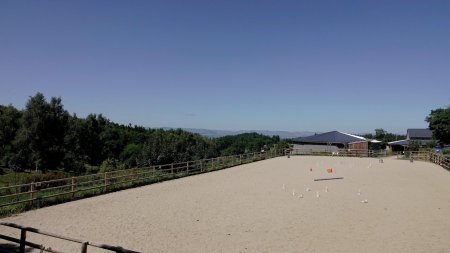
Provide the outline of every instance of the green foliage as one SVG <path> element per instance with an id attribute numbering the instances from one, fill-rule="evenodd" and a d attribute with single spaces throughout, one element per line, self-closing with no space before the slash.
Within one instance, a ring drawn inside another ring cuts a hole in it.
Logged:
<path id="1" fill-rule="evenodd" d="M 226 136 L 216 139 L 217 149 L 221 151 L 221 155 L 233 155 L 245 153 L 258 152 L 262 150 L 267 150 L 280 141 L 280 137 L 276 136 L 271 137 L 262 135 L 257 133 L 246 133 L 232 136 Z"/>
<path id="2" fill-rule="evenodd" d="M 13 148 L 13 144 L 12 144 L 20 125 L 21 112 L 12 106 L 4 106 L 0 105 L 0 153 L 3 157 L 0 157 L 0 164 L 7 164 L 14 151 Z"/>
<path id="3" fill-rule="evenodd" d="M 270 137 L 254 133 L 243 134 L 235 136 L 228 136 L 216 139 L 209 139 L 200 135 L 184 131 L 180 129 L 166 131 L 162 129 L 150 129 L 138 126 L 116 124 L 100 114 L 91 114 L 84 118 L 80 118 L 75 115 L 71 115 L 64 109 L 61 98 L 52 97 L 48 103 L 43 94 L 38 93 L 29 99 L 24 110 L 20 111 L 11 106 L 0 106 L 0 164 L 6 165 L 16 172 L 33 171 L 37 174 L 47 171 L 60 171 L 74 175 L 89 173 L 103 172 L 128 168 L 181 162 L 216 157 L 220 155 L 228 155 L 255 152 L 273 149 L 280 140 L 278 136 Z M 288 144 L 283 142 L 278 146 L 279 150 Z"/>
<path id="4" fill-rule="evenodd" d="M 377 128 L 379 129 L 375 129 L 375 134 L 366 134 L 362 136 L 369 139 L 375 139 L 381 141 L 383 145 L 385 145 L 389 142 L 395 141 L 398 140 L 406 139 L 406 137 L 405 135 L 401 135 L 390 133 L 381 128 Z"/>
<path id="5" fill-rule="evenodd" d="M 450 144 L 450 105 L 449 107 L 445 109 L 441 108 L 434 110 L 431 111 L 430 115 L 426 117 L 426 121 L 429 123 L 429 127 L 433 132 L 434 137 L 438 140 L 440 144 Z"/>
<path id="6" fill-rule="evenodd" d="M 37 170 L 57 169 L 62 163 L 64 156 L 64 138 L 67 127 L 67 123 L 69 115 L 63 108 L 60 98 L 52 98 L 49 104 L 45 99 L 42 93 L 38 93 L 33 97 L 31 97 L 21 118 L 21 126 L 17 132 L 15 142 L 16 153 L 21 157 L 15 158 L 14 162 L 21 167 L 30 169 L 33 168 Z"/>
<path id="7" fill-rule="evenodd" d="M 16 172 L 10 169 L 6 169 L 3 174 L 0 178 L 0 187 L 11 185 L 15 185 L 26 184 L 33 182 L 52 180 L 64 178 L 68 178 L 66 177 L 70 176 L 66 173 L 58 171 L 47 172 L 45 173 L 37 172 L 39 173 Z"/>
<path id="8" fill-rule="evenodd" d="M 120 159 L 124 164 L 126 168 L 136 167 L 140 156 L 142 152 L 142 145 L 141 145 L 134 143 L 129 143 L 131 144 L 127 144 L 123 150 L 120 155 Z"/>
<path id="9" fill-rule="evenodd" d="M 276 150 L 277 154 L 280 154 L 284 152 L 284 150 L 289 148 L 289 143 L 286 141 L 280 141 L 276 146 Z"/>
<path id="10" fill-rule="evenodd" d="M 100 166 L 99 169 L 98 173 L 102 173 L 119 170 L 123 170 L 124 168 L 122 164 L 116 159 L 112 158 L 107 158 L 109 159 L 104 160 Z"/>
<path id="11" fill-rule="evenodd" d="M 408 147 L 408 151 L 419 151 L 420 149 L 420 142 L 418 141 L 410 141 Z"/>
<path id="12" fill-rule="evenodd" d="M 138 164 L 147 165 L 163 164 L 208 158 L 212 157 L 216 155 L 213 142 L 197 134 L 187 132 L 180 129 L 166 131 L 159 129 L 148 134 L 147 138 L 144 143 L 142 149 L 141 157 L 138 158 Z"/>

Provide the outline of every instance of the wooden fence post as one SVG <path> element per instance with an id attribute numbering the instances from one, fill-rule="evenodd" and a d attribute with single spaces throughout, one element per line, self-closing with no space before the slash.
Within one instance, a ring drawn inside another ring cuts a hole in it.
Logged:
<path id="1" fill-rule="evenodd" d="M 200 160 L 200 172 L 203 172 L 203 160 Z"/>
<path id="2" fill-rule="evenodd" d="M 107 189 L 107 172 L 105 172 L 104 175 L 104 191 L 108 190 Z"/>
<path id="3" fill-rule="evenodd" d="M 172 162 L 171 167 L 171 174 L 173 178 L 174 175 L 174 166 Z"/>
<path id="4" fill-rule="evenodd" d="M 82 242 L 81 247 L 81 253 L 87 253 L 87 249 L 88 243 L 89 242 L 86 241 Z"/>
<path id="5" fill-rule="evenodd" d="M 239 164 L 242 164 L 242 155 L 239 155 Z"/>
<path id="6" fill-rule="evenodd" d="M 185 164 L 187 164 L 186 167 L 187 171 L 187 175 L 189 175 L 189 161 Z"/>
<path id="7" fill-rule="evenodd" d="M 71 180 L 71 188 L 72 198 L 74 198 L 75 192 L 75 177 L 72 177 Z"/>
<path id="8" fill-rule="evenodd" d="M 34 199 L 35 195 L 34 197 L 35 187 L 36 185 L 33 181 L 30 186 L 30 199 L 31 203 L 34 203 Z"/>
<path id="9" fill-rule="evenodd" d="M 26 239 L 26 231 L 25 229 L 21 229 L 20 245 L 19 253 L 20 252 L 21 253 L 25 253 Z"/>

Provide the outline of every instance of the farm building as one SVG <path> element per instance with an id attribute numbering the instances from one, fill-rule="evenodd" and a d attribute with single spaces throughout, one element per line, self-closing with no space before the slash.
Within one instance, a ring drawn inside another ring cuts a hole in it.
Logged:
<path id="1" fill-rule="evenodd" d="M 323 145 L 303 144 L 292 144 L 290 145 L 291 151 L 292 149 L 291 154 L 302 155 L 310 154 L 314 152 L 328 153 L 339 152 L 339 148 L 337 146 Z"/>
<path id="2" fill-rule="evenodd" d="M 374 140 L 370 140 L 360 136 L 345 133 L 337 131 L 327 132 L 327 133 L 312 135 L 314 136 L 303 137 L 297 138 L 292 141 L 296 144 L 290 146 L 295 152 L 293 153 L 300 154 L 308 154 L 314 152 L 337 152 L 341 149 L 348 149 L 347 152 L 352 152 L 356 155 L 367 156 L 370 150 L 380 150 L 380 141 Z"/>
<path id="3" fill-rule="evenodd" d="M 348 152 L 351 154 L 362 156 L 368 156 L 369 154 L 369 150 L 380 150 L 381 146 L 380 147 L 381 141 L 375 140 L 367 140 L 369 139 L 355 142 L 348 143 Z"/>
<path id="4" fill-rule="evenodd" d="M 337 131 L 332 131 L 324 133 L 306 137 L 299 137 L 292 140 L 297 144 L 307 144 L 320 145 L 335 146 L 339 148 L 346 148 L 349 143 L 354 142 L 363 141 L 367 141 L 365 137 L 358 136 Z"/>
<path id="5" fill-rule="evenodd" d="M 407 129 L 407 137 L 405 140 L 401 140 L 390 142 L 388 143 L 388 147 L 393 151 L 402 151 L 406 150 L 412 141 L 416 142 L 417 143 L 421 146 L 425 146 L 432 142 L 433 142 L 432 131 L 429 129 Z"/>
<path id="6" fill-rule="evenodd" d="M 431 141 L 432 139 L 432 131 L 429 129 L 407 129 L 407 139 L 410 140 L 416 140 L 427 141 Z"/>

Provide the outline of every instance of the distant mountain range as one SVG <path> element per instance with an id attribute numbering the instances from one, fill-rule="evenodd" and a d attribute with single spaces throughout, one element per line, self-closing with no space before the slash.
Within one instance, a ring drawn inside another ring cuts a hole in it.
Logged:
<path id="1" fill-rule="evenodd" d="M 259 130 L 240 130 L 236 131 L 222 130 L 205 129 L 191 128 L 180 128 L 186 131 L 199 134 L 206 137 L 212 138 L 216 138 L 225 136 L 230 135 L 236 135 L 244 133 L 249 133 L 254 132 L 268 136 L 272 136 L 276 135 L 283 139 L 288 139 L 292 138 L 309 136 L 315 134 L 315 132 L 305 131 L 298 131 L 294 132 L 286 131 L 281 131 Z M 170 127 L 163 127 L 164 130 L 177 129 Z"/>

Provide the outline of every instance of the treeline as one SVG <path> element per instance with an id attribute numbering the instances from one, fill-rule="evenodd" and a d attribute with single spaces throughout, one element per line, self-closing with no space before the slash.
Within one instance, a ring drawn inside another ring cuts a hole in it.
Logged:
<path id="1" fill-rule="evenodd" d="M 61 98 L 52 97 L 48 102 L 42 93 L 38 93 L 29 99 L 24 110 L 19 110 L 10 105 L 6 106 L 0 105 L 0 163 L 17 171 L 28 170 L 60 170 L 76 174 L 82 174 L 88 172 L 93 167 L 102 171 L 179 162 L 249 152 L 258 152 L 262 149 L 274 148 L 280 141 L 279 136 L 271 137 L 260 135 L 255 133 L 211 139 L 179 129 L 175 130 L 149 129 L 141 126 L 123 125 L 112 122 L 100 114 L 91 114 L 84 118 L 79 118 L 76 114 L 72 115 L 64 109 Z"/>
<path id="2" fill-rule="evenodd" d="M 382 142 L 382 145 L 386 145 L 389 142 L 406 139 L 406 135 L 402 135 L 390 133 L 381 128 L 377 128 L 379 129 L 375 129 L 375 134 L 370 133 L 362 135 L 362 137 L 366 137 L 365 138 L 378 140 Z"/>
<path id="3" fill-rule="evenodd" d="M 446 145 L 450 144 L 450 106 L 446 108 L 439 108 L 431 111 L 429 115 L 426 117 L 425 121 L 429 123 L 429 127 L 433 132 L 433 137 L 438 141 L 440 145 Z"/>

